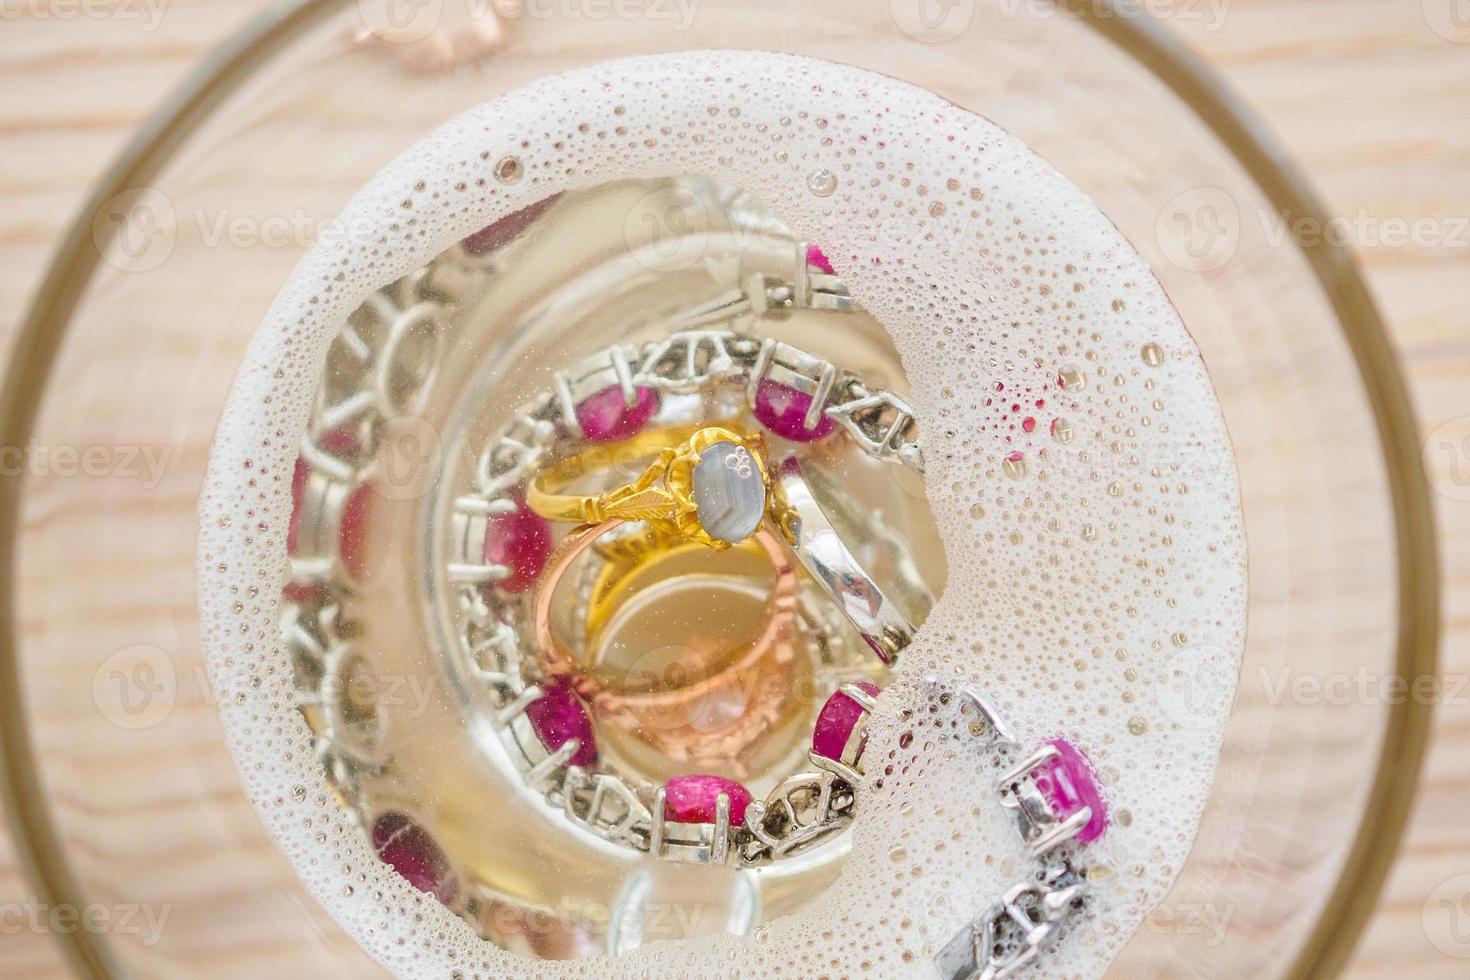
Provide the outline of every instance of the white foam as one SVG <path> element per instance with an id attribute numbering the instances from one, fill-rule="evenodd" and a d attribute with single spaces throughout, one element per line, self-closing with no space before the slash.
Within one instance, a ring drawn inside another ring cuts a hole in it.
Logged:
<path id="1" fill-rule="evenodd" d="M 1230 685 L 1177 687 L 1178 672 L 1234 678 L 1243 642 L 1246 576 L 1236 480 L 1218 407 L 1191 339 L 1150 271 L 1094 205 L 1015 138 L 922 90 L 875 74 L 802 58 L 749 52 L 702 52 L 617 61 L 544 80 L 465 114 L 432 133 L 371 182 L 289 279 L 248 351 L 217 436 L 201 501 L 200 614 L 224 723 L 250 798 L 315 895 L 365 948 L 402 977 L 890 975 L 931 976 L 931 952 L 1021 872 L 1015 827 L 994 803 L 991 772 L 943 710 L 932 712 L 918 678 L 928 671 L 981 684 L 1027 739 L 1062 732 L 1080 744 L 1102 771 L 1116 820 L 1091 857 L 1117 873 L 1098 893 L 1096 927 L 1079 930 L 1058 949 L 1046 973 L 1098 974 L 1167 888 L 1186 857 L 1217 761 Z M 850 857 L 838 882 L 801 912 L 763 925 L 755 935 L 653 944 L 618 959 L 534 963 L 479 940 L 465 923 L 379 863 L 326 784 L 295 703 L 278 621 L 293 461 L 329 341 L 363 297 L 485 224 L 555 192 L 616 179 L 695 172 L 753 191 L 802 237 L 822 244 L 856 299 L 890 328 L 910 379 L 925 441 L 928 492 L 948 550 L 949 584 L 917 641 L 906 653 L 871 730 L 870 778 Z M 491 169 L 506 154 L 522 158 L 524 177 L 502 186 Z M 808 178 L 823 168 L 837 177 L 834 192 L 814 194 Z M 1082 371 L 1086 387 L 1058 391 L 1059 372 Z M 1026 473 L 1006 476 L 1002 461 L 1022 452 Z M 1075 434 L 1064 444 L 1048 430 L 1063 417 Z M 1145 363 L 1144 344 L 1162 349 L 1162 364 Z"/>

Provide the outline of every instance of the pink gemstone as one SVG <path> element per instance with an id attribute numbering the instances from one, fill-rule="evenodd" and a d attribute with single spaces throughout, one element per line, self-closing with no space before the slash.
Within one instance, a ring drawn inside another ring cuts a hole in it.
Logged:
<path id="1" fill-rule="evenodd" d="M 344 504 L 339 532 L 339 555 L 350 576 L 356 580 L 363 577 L 365 554 L 363 544 L 369 518 L 369 503 L 372 491 L 368 484 L 362 484 L 353 491 Z"/>
<path id="2" fill-rule="evenodd" d="M 769 379 L 764 379 L 758 382 L 753 413 L 761 423 L 777 435 L 796 442 L 813 442 L 830 435 L 836 428 L 836 422 L 824 414 L 812 429 L 805 428 L 805 417 L 812 404 L 812 397 L 791 387 Z"/>
<path id="3" fill-rule="evenodd" d="M 1055 747 L 1059 753 L 1057 757 L 1037 768 L 1032 777 L 1034 784 L 1048 802 L 1058 819 L 1064 820 L 1085 806 L 1091 808 L 1091 817 L 1074 839 L 1081 843 L 1090 843 L 1103 835 L 1108 823 L 1106 804 L 1097 782 L 1097 776 L 1089 761 L 1067 739 L 1055 738 L 1045 743 Z"/>
<path id="4" fill-rule="evenodd" d="M 630 408 L 626 405 L 621 387 L 613 385 L 596 392 L 585 399 L 576 408 L 576 417 L 586 439 L 599 443 L 623 440 L 639 432 L 658 411 L 660 400 L 655 389 L 644 387 L 635 388 L 635 404 Z"/>
<path id="5" fill-rule="evenodd" d="M 494 586 L 509 594 L 522 593 L 535 585 L 552 551 L 552 532 L 550 523 L 527 506 L 523 500 L 517 499 L 516 511 L 493 516 L 488 520 L 482 553 L 486 564 L 506 566 L 511 573 Z"/>
<path id="6" fill-rule="evenodd" d="M 665 785 L 664 819 L 677 823 L 714 823 L 716 819 L 718 798 L 722 793 L 728 797 L 730 810 L 730 823 L 735 825 L 743 822 L 746 810 L 752 800 L 750 792 L 739 782 L 712 775 L 684 775 L 670 778 Z"/>
<path id="7" fill-rule="evenodd" d="M 579 746 L 567 763 L 585 768 L 595 765 L 598 759 L 595 736 L 591 720 L 581 702 L 569 685 L 563 682 L 551 682 L 541 686 L 544 694 L 525 708 L 525 713 L 538 737 L 548 752 L 555 752 L 571 739 L 578 739 Z"/>
<path id="8" fill-rule="evenodd" d="M 819 713 L 814 726 L 812 738 L 812 750 L 818 756 L 841 761 L 844 748 L 855 726 L 865 713 L 863 706 L 839 689 L 829 697 Z M 859 682 L 855 685 L 871 696 L 878 696 L 879 690 L 873 683 Z"/>
<path id="9" fill-rule="evenodd" d="M 830 262 L 820 247 L 808 244 L 806 252 L 806 260 L 807 264 L 816 268 L 821 272 L 829 275 L 834 274 L 834 270 Z"/>
<path id="10" fill-rule="evenodd" d="M 429 833 L 405 815 L 390 812 L 379 817 L 373 826 L 372 835 L 373 846 L 380 860 L 388 864 L 418 890 L 431 894 L 446 904 L 453 899 L 457 890 L 457 883 L 451 872 L 445 855 Z"/>

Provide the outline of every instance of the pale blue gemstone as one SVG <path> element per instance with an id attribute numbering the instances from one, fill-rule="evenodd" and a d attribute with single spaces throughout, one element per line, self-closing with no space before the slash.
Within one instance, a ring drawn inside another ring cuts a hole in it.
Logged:
<path id="1" fill-rule="evenodd" d="M 766 489 L 759 469 L 749 450 L 732 442 L 724 441 L 713 445 L 703 451 L 693 473 L 693 495 L 700 524 L 712 538 L 734 544 L 742 542 L 753 534 L 763 519 L 766 502 Z"/>

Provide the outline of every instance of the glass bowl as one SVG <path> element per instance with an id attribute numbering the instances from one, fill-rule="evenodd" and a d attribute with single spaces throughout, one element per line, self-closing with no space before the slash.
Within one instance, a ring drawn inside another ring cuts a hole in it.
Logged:
<path id="1" fill-rule="evenodd" d="M 25 474 L 0 483 L 0 524 L 14 573 L 3 581 L 6 801 L 40 901 L 168 910 L 164 927 L 76 931 L 62 937 L 81 976 L 376 976 L 384 974 L 314 902 L 253 814 L 227 750 L 204 669 L 194 597 L 195 505 L 214 428 L 244 348 L 295 262 L 357 187 L 421 135 L 461 111 L 540 76 L 616 56 L 704 48 L 754 48 L 804 54 L 877 70 L 924 87 L 1012 131 L 1088 194 L 1150 262 L 1203 352 L 1235 446 L 1249 547 L 1249 636 L 1219 772 L 1191 855 L 1170 895 L 1126 946 L 1109 975 L 1297 976 L 1330 974 L 1348 957 L 1398 843 L 1426 738 L 1428 700 L 1413 693 L 1435 667 L 1438 587 L 1430 519 L 1407 400 L 1379 319 L 1350 260 L 1327 239 L 1281 232 L 1320 218 L 1321 207 L 1266 137 L 1202 66 L 1129 5 L 881 2 L 666 5 L 411 5 L 319 0 L 280 7 L 230 44 L 151 122 L 103 181 L 61 249 L 16 344 L 5 389 L 0 445 L 29 447 Z"/>

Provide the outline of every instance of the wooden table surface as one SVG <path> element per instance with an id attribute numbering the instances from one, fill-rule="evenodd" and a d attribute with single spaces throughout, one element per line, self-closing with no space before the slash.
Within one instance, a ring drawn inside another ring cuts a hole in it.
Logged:
<path id="1" fill-rule="evenodd" d="M 1470 500 L 1470 332 L 1466 323 L 1470 274 L 1470 1 L 1458 0 L 1156 0 L 1149 9 L 1182 12 L 1169 22 L 1244 95 L 1313 180 L 1331 212 L 1351 219 L 1357 254 L 1391 330 L 1418 411 L 1437 512 L 1445 588 L 1442 668 L 1452 697 L 1436 711 L 1436 730 L 1409 836 L 1349 973 L 1355 977 L 1466 976 L 1470 960 L 1447 955 L 1440 947 L 1467 950 L 1461 931 L 1470 923 L 1470 842 L 1463 816 L 1470 808 L 1470 694 L 1460 690 L 1470 671 Z M 101 0 L 86 4 L 61 0 L 0 0 L 0 345 L 7 344 L 52 251 L 91 183 L 142 119 L 208 50 L 267 4 L 264 0 Z M 0 975 L 37 978 L 67 975 L 51 936 L 26 929 L 0 928 Z M 0 832 L 0 910 L 24 906 L 30 890 Z M 1428 230 L 1407 243 L 1372 231 L 1397 223 Z"/>

